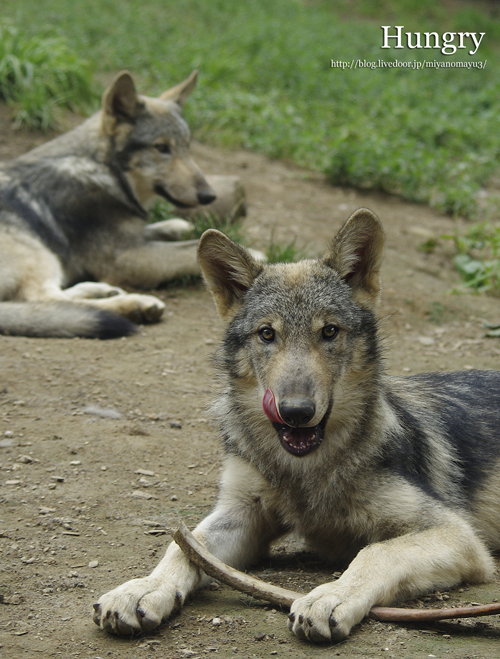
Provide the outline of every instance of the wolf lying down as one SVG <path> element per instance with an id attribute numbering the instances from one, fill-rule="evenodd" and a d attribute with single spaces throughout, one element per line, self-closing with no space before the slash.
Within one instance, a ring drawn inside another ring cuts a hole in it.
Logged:
<path id="1" fill-rule="evenodd" d="M 360 209 L 346 221 L 323 258 L 295 263 L 262 266 L 246 250 L 215 230 L 206 231 L 199 246 L 199 260 L 204 278 L 227 329 L 216 360 L 224 388 L 214 407 L 225 446 L 225 461 L 216 508 L 198 526 L 194 534 L 215 556 L 238 569 L 251 565 L 277 538 L 293 531 L 306 539 L 311 547 L 334 562 L 351 562 L 339 580 L 319 586 L 293 603 L 288 626 L 298 637 L 317 642 L 342 640 L 374 605 L 385 605 L 464 582 L 482 582 L 491 578 L 495 567 L 489 551 L 500 547 L 500 372 L 486 371 L 423 374 L 401 379 L 385 375 L 375 316 L 384 239 L 380 222 L 371 211 Z M 94 606 L 94 621 L 106 631 L 123 634 L 152 630 L 175 611 L 193 591 L 208 581 L 173 542 L 151 575 L 130 581 L 102 596 Z"/>
<path id="2" fill-rule="evenodd" d="M 180 113 L 196 83 L 196 70 L 187 79 L 155 98 L 138 95 L 130 73 L 119 73 L 103 94 L 101 109 L 78 127 L 14 160 L 0 165 L 0 334 L 46 337 L 86 337 L 111 338 L 130 334 L 135 328 L 133 322 L 157 322 L 166 305 L 156 296 L 125 292 L 122 287 L 151 289 L 178 277 L 199 272 L 196 258 L 197 240 L 170 242 L 171 221 L 158 222 L 146 228 L 148 204 L 158 195 L 180 207 L 191 207 L 212 202 L 216 196 L 189 153 L 190 132 Z"/>

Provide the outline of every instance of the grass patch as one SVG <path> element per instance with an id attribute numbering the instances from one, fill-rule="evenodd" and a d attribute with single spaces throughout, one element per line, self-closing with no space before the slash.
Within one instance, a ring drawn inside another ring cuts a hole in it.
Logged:
<path id="1" fill-rule="evenodd" d="M 15 125 L 25 125 L 31 128 L 46 129 L 55 127 L 57 120 L 57 108 L 63 107 L 73 110 L 88 110 L 96 98 L 88 63 L 69 49 L 65 40 L 59 37 L 26 36 L 22 31 L 10 24 L 0 24 L 0 97 L 15 107 Z"/>
<path id="2" fill-rule="evenodd" d="M 194 232 L 189 236 L 190 238 L 199 239 L 206 230 L 213 228 L 217 229 L 234 241 L 244 245 L 247 243 L 241 227 L 241 221 L 230 218 L 220 218 L 210 214 L 200 213 L 200 215 L 189 220 L 194 225 Z M 269 263 L 287 262 L 296 261 L 304 257 L 304 252 L 296 247 L 295 239 L 286 244 L 276 242 L 273 236 L 265 252 L 267 258 Z M 148 221 L 152 223 L 167 220 L 176 217 L 175 211 L 169 203 L 162 200 L 157 200 L 150 210 Z M 184 285 L 192 283 L 192 279 L 188 278 L 186 281 L 180 280 L 175 282 Z"/>
<path id="3" fill-rule="evenodd" d="M 454 263 L 464 282 L 463 286 L 476 292 L 488 292 L 495 295 L 500 295 L 500 225 L 495 225 L 488 222 L 473 225 L 464 235 L 448 235 L 443 237 L 453 240 L 457 254 L 454 258 Z"/>
<path id="4" fill-rule="evenodd" d="M 189 238 L 198 239 L 208 229 L 213 228 L 217 229 L 225 234 L 234 241 L 244 243 L 244 238 L 241 229 L 241 221 L 230 218 L 220 218 L 214 215 L 201 212 L 199 215 L 194 217 L 189 220 L 194 226 L 194 230 Z M 174 209 L 169 203 L 159 199 L 160 200 L 156 200 L 149 212 L 148 222 L 152 223 L 166 220 L 178 217 Z"/>
<path id="5" fill-rule="evenodd" d="M 78 55 L 89 59 L 96 70 L 105 73 L 127 68 L 142 78 L 140 87 L 154 93 L 187 75 L 194 67 L 200 68 L 200 85 L 185 111 L 197 137 L 214 144 L 244 147 L 326 172 L 332 183 L 391 192 L 413 201 L 426 202 L 440 210 L 473 218 L 480 216 L 477 193 L 498 170 L 500 151 L 500 24 L 487 3 L 459 3 L 455 8 L 428 0 L 332 0 L 300 2 L 296 0 L 252 0 L 242 3 L 220 0 L 208 3 L 198 0 L 128 2 L 93 0 L 77 4 L 69 0 L 3 0 L 3 14 L 15 19 L 23 33 L 33 34 L 50 25 L 52 30 L 70 40 Z M 381 50 L 381 24 L 403 24 L 408 31 L 449 30 L 487 32 L 476 56 L 458 54 L 450 58 L 435 50 Z M 417 62 L 463 60 L 488 63 L 485 69 L 331 69 L 331 60 L 374 62 L 379 59 Z"/>
<path id="6" fill-rule="evenodd" d="M 282 262 L 294 262 L 303 259 L 305 255 L 304 251 L 300 249 L 296 246 L 296 240 L 295 238 L 288 243 L 279 243 L 274 240 L 274 237 L 272 237 L 269 245 L 265 251 L 267 259 L 270 264 Z"/>
<path id="7" fill-rule="evenodd" d="M 108 71 L 127 67 L 142 76 L 150 89 L 161 91 L 164 80 L 176 81 L 196 66 L 201 70 L 201 86 L 186 112 L 198 136 L 213 143 L 250 148 L 327 172 L 333 183 L 392 192 L 412 200 L 427 202 L 442 210 L 472 217 L 478 213 L 477 192 L 493 173 L 500 150 L 500 102 L 499 67 L 493 55 L 500 40 L 499 23 L 482 8 L 467 4 L 454 11 L 444 10 L 438 3 L 386 0 L 377 2 L 336 0 L 307 3 L 290 0 L 234 2 L 227 0 L 205 3 L 200 0 L 180 0 L 174 4 L 151 0 L 146 3 L 90 0 L 82 6 L 67 0 L 47 0 L 42 4 L 33 0 L 4 0 L 4 13 L 14 15 L 24 29 L 50 24 L 67 36 L 80 54 L 90 58 L 97 69 Z M 490 56 L 486 70 L 331 69 L 330 60 L 425 59 L 447 60 L 437 51 L 381 51 L 381 18 L 401 22 L 402 15 L 407 30 L 456 29 L 487 31 L 487 40 L 473 60 Z M 345 18 L 348 12 L 359 16 L 357 21 Z"/>

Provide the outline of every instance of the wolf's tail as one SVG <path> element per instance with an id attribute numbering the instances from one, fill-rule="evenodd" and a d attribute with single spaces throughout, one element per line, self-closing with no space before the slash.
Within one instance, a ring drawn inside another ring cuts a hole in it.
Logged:
<path id="1" fill-rule="evenodd" d="M 109 311 L 96 308 L 89 305 L 66 302 L 1 302 L 0 307 L 0 334 L 17 336 L 34 337 L 47 337 L 70 338 L 74 337 L 108 339 L 132 335 L 136 330 L 136 326 L 126 318 Z"/>

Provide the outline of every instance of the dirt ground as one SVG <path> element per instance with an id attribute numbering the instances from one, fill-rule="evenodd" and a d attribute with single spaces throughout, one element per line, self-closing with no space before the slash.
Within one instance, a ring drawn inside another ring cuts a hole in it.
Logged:
<path id="1" fill-rule="evenodd" d="M 222 448 L 205 409 L 214 393 L 210 356 L 221 333 L 210 297 L 200 284 L 183 290 L 166 289 L 158 293 L 168 306 L 163 323 L 145 327 L 133 338 L 104 342 L 84 340 L 0 338 L 0 659 L 71 657 L 137 659 L 202 657 L 206 656 L 308 658 L 328 657 L 497 658 L 500 654 L 500 619 L 496 616 L 419 627 L 364 621 L 343 644 L 313 647 L 294 638 L 286 627 L 286 614 L 219 585 L 201 593 L 183 611 L 153 634 L 131 639 L 114 638 L 100 631 L 91 620 L 91 604 L 104 592 L 133 577 L 148 573 L 161 557 L 171 537 L 164 531 L 182 518 L 191 528 L 209 511 L 215 500 Z M 387 368 L 393 373 L 500 367 L 500 342 L 484 337 L 483 321 L 500 322 L 500 299 L 449 293 L 459 282 L 447 256 L 446 242 L 429 256 L 417 248 L 430 237 L 454 231 L 455 222 L 423 206 L 412 205 L 395 198 L 330 187 L 321 176 L 250 153 L 221 151 L 195 144 L 194 153 L 206 173 L 240 175 L 248 193 L 249 210 L 243 229 L 256 248 L 264 248 L 270 239 L 288 242 L 293 236 L 309 255 L 318 254 L 351 211 L 362 205 L 373 209 L 384 222 L 387 236 L 383 299 L 380 314 L 387 345 Z M 253 571 L 257 576 L 304 592 L 332 577 L 333 569 L 287 540 Z M 498 596 L 497 584 L 459 588 L 411 603 L 415 606 L 437 606 L 494 601 Z M 0 159 L 16 156 L 42 140 L 41 136 L 12 132 L 5 109 L 0 112 Z"/>

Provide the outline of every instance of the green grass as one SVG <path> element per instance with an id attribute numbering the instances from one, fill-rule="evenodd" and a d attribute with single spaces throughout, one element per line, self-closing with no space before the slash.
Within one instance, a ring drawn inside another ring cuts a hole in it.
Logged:
<path id="1" fill-rule="evenodd" d="M 19 125 L 23 124 L 32 128 L 45 129 L 54 127 L 57 122 L 57 109 L 63 107 L 73 110 L 88 110 L 96 98 L 88 63 L 71 51 L 64 39 L 57 37 L 26 36 L 19 29 L 7 23 L 0 24 L 0 97 L 15 107 L 15 123 Z"/>
<path id="2" fill-rule="evenodd" d="M 139 89 L 155 94 L 188 75 L 194 67 L 200 70 L 199 86 L 186 108 L 186 116 L 196 137 L 211 144 L 246 148 L 325 172 L 333 184 L 392 192 L 410 200 L 427 203 L 444 212 L 479 220 L 488 216 L 477 193 L 500 174 L 500 22 L 492 4 L 484 2 L 447 3 L 431 0 L 249 0 L 241 3 L 230 0 L 128 0 L 88 0 L 84 3 L 60 0 L 2 0 L 2 15 L 16 26 L 23 38 L 54 39 L 54 44 L 69 43 L 78 61 L 84 58 L 103 81 L 112 73 L 127 67 L 139 78 Z M 381 25 L 405 25 L 405 31 L 450 31 L 487 32 L 476 55 L 470 57 L 462 51 L 448 58 L 435 50 L 382 50 Z M 484 69 L 348 69 L 330 68 L 330 60 L 378 60 L 457 61 L 488 62 Z M 48 94 L 47 108 L 56 102 L 58 93 Z M 26 86 L 35 98 L 39 83 Z M 463 258 L 458 267 L 472 268 Z M 42 111 L 39 124 L 47 123 Z"/>
<path id="3" fill-rule="evenodd" d="M 488 14 L 481 3 L 457 4 L 457 10 L 431 0 L 328 0 L 307 3 L 296 0 L 248 0 L 242 4 L 228 0 L 149 0 L 145 1 L 89 0 L 84 3 L 62 0 L 4 0 L 2 10 L 26 34 L 41 34 L 44 30 L 67 39 L 76 53 L 104 75 L 126 67 L 142 78 L 140 87 L 154 93 L 187 75 L 195 67 L 200 69 L 200 85 L 185 111 L 197 137 L 214 144 L 244 147 L 326 172 L 333 183 L 396 193 L 408 199 L 428 203 L 441 210 L 469 217 L 480 216 L 477 193 L 498 170 L 500 151 L 500 67 L 499 62 L 500 20 Z M 436 51 L 381 50 L 381 24 L 404 24 L 407 31 L 444 30 L 485 31 L 487 35 L 474 58 L 458 54 L 452 59 L 489 60 L 484 70 L 447 69 L 443 70 L 371 69 L 342 70 L 330 67 L 330 60 L 450 60 Z"/>
<path id="4" fill-rule="evenodd" d="M 4 7 L 23 27 L 51 25 L 104 72 L 126 67 L 142 76 L 147 87 L 159 92 L 165 80 L 176 81 L 195 67 L 201 68 L 201 87 L 188 108 L 188 116 L 198 137 L 219 144 L 242 146 L 328 172 L 333 183 L 395 192 L 411 200 L 426 201 L 443 210 L 470 216 L 477 213 L 476 193 L 493 172 L 500 151 L 498 70 L 491 49 L 500 40 L 497 22 L 472 6 L 447 15 L 437 2 L 403 2 L 403 15 L 415 17 L 405 25 L 410 30 L 436 28 L 486 30 L 491 41 L 480 49 L 481 57 L 490 56 L 486 71 L 440 70 L 341 70 L 329 68 L 330 59 L 413 58 L 416 51 L 382 51 L 380 24 L 369 19 L 381 13 L 398 18 L 396 2 L 318 2 L 308 6 L 294 0 L 233 2 L 221 0 L 209 3 L 197 0 L 126 2 L 90 0 L 78 6 L 68 0 L 47 0 L 42 4 L 29 0 L 5 0 Z M 352 7 L 363 18 L 355 22 L 341 17 Z M 427 53 L 418 50 L 419 60 Z"/>
<path id="5" fill-rule="evenodd" d="M 189 237 L 193 239 L 200 238 L 204 231 L 210 228 L 215 228 L 226 234 L 228 237 L 237 242 L 244 243 L 245 241 L 241 229 L 241 222 L 239 219 L 235 220 L 232 218 L 221 218 L 201 212 L 199 215 L 192 218 L 190 220 L 194 227 L 193 233 Z M 150 210 L 148 220 L 151 223 L 170 219 L 178 217 L 174 207 L 169 203 L 159 199 L 154 204 Z"/>
<path id="6" fill-rule="evenodd" d="M 223 218 L 203 213 L 199 213 L 201 214 L 190 219 L 194 227 L 194 232 L 188 237 L 193 238 L 200 238 L 204 231 L 211 228 L 215 228 L 222 232 L 233 240 L 243 245 L 247 244 L 246 238 L 242 232 L 241 221 L 242 217 L 235 220 L 231 217 L 227 218 Z M 279 243 L 272 237 L 265 251 L 265 254 L 269 263 L 287 262 L 296 261 L 304 257 L 304 252 L 296 247 L 294 239 L 288 243 Z M 162 200 L 157 200 L 149 212 L 149 222 L 153 223 L 170 219 L 176 217 L 175 209 L 168 203 Z M 188 283 L 192 282 L 188 277 Z"/>
<path id="7" fill-rule="evenodd" d="M 305 254 L 303 250 L 297 248 L 295 238 L 288 243 L 279 243 L 274 240 L 273 236 L 265 252 L 269 263 L 271 264 L 281 262 L 293 262 L 304 258 Z"/>
<path id="8" fill-rule="evenodd" d="M 464 287 L 477 292 L 488 292 L 495 295 L 500 295 L 500 225 L 483 222 L 473 226 L 463 234 L 443 236 L 454 241 L 455 247 L 457 253 L 454 259 L 454 263 L 464 282 Z"/>

